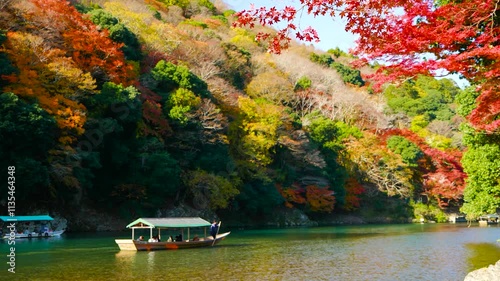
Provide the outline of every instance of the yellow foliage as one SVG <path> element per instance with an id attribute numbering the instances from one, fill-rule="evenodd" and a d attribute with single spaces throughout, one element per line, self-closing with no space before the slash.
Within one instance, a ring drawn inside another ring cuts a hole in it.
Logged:
<path id="1" fill-rule="evenodd" d="M 269 165 L 272 161 L 272 148 L 277 144 L 278 138 L 278 128 L 282 125 L 281 116 L 281 108 L 272 104 L 261 102 L 258 103 L 250 98 L 240 97 L 239 100 L 239 106 L 244 116 L 244 120 L 242 122 L 242 128 L 245 134 L 242 138 L 242 142 L 245 153 L 250 159 L 248 161 L 264 166 Z"/>
<path id="2" fill-rule="evenodd" d="M 104 4 L 104 9 L 120 20 L 124 24 L 134 33 L 137 35 L 140 40 L 144 44 L 149 48 L 161 52 L 169 53 L 171 52 L 180 45 L 182 39 L 173 25 L 159 21 L 148 11 L 141 12 L 131 11 L 125 4 L 116 2 L 108 2 Z"/>
<path id="3" fill-rule="evenodd" d="M 83 134 L 86 118 L 85 114 L 86 110 L 84 106 L 78 102 L 80 91 L 94 91 L 95 83 L 90 75 L 77 68 L 71 58 L 63 57 L 63 51 L 54 48 L 50 48 L 43 42 L 43 38 L 20 32 L 9 32 L 4 51 L 8 54 L 9 58 L 18 69 L 17 77 L 4 90 L 29 99 L 36 98 L 41 107 L 49 113 L 54 116 L 61 131 L 61 136 L 59 140 L 62 144 L 69 144 L 75 140 L 77 136 Z"/>
<path id="4" fill-rule="evenodd" d="M 85 73 L 80 69 L 75 66 L 71 58 L 61 57 L 55 59 L 47 65 L 47 69 L 51 71 L 49 73 L 45 73 L 47 81 L 41 81 L 45 83 L 45 87 L 52 92 L 58 92 L 69 97 L 74 96 L 76 90 L 89 91 L 94 91 L 96 87 L 95 81 L 89 72 Z"/>
<path id="5" fill-rule="evenodd" d="M 246 88 L 246 92 L 250 97 L 255 98 L 264 98 L 277 104 L 281 104 L 290 100 L 294 94 L 293 89 L 294 85 L 288 81 L 283 73 L 276 71 L 269 71 L 260 74 L 253 78 Z"/>
<path id="6" fill-rule="evenodd" d="M 430 146 L 437 149 L 444 150 L 451 148 L 452 144 L 452 139 L 441 135 L 433 134 L 431 134 L 425 138 L 426 143 Z"/>

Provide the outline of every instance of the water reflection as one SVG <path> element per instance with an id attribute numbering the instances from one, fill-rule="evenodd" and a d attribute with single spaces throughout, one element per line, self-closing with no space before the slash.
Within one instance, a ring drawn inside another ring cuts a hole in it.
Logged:
<path id="1" fill-rule="evenodd" d="M 406 280 L 462 280 L 470 270 L 489 265 L 500 259 L 500 244 L 495 241 L 500 238 L 500 228 L 468 228 L 464 225 L 441 225 L 418 224 L 414 225 L 378 225 L 235 231 L 218 246 L 205 248 L 149 252 L 119 251 L 114 241 L 115 235 L 97 234 L 82 236 L 67 236 L 55 241 L 42 241 L 20 242 L 18 259 L 19 271 L 15 276 L 25 280 L 52 280 L 207 280 L 217 276 L 217 280 Z M 0 250 L 6 252 L 7 243 L 0 243 Z"/>

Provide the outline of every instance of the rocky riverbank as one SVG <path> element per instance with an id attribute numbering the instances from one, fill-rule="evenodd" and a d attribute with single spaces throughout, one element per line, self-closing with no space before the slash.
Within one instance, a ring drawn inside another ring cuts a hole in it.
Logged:
<path id="1" fill-rule="evenodd" d="M 282 208 L 277 210 L 265 221 L 242 221 L 226 220 L 225 226 L 232 226 L 237 228 L 260 227 L 306 227 L 322 225 L 355 225 L 379 223 L 381 224 L 400 223 L 407 223 L 411 222 L 411 218 L 402 218 L 396 219 L 385 216 L 373 216 L 369 217 L 358 214 L 334 214 L 320 218 L 312 219 L 302 211 L 296 209 Z M 87 206 L 81 206 L 77 211 L 67 212 L 63 215 L 57 214 L 52 215 L 55 219 L 52 224 L 60 229 L 65 229 L 69 232 L 91 232 L 114 231 L 122 231 L 130 221 L 113 214 L 105 213 Z M 200 217 L 207 220 L 218 219 L 218 216 L 213 212 L 205 210 L 197 210 L 182 204 L 174 208 L 158 210 L 155 217 Z"/>

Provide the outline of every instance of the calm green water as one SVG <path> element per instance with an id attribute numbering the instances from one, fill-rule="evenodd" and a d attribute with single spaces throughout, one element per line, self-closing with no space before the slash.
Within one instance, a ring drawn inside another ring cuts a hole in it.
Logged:
<path id="1" fill-rule="evenodd" d="M 242 230 L 221 228 L 221 231 L 233 231 L 228 238 L 215 247 L 174 251 L 140 252 L 120 252 L 113 238 L 128 238 L 130 233 L 80 234 L 65 234 L 60 238 L 38 239 L 18 241 L 16 245 L 16 274 L 9 273 L 7 263 L 8 245 L 4 242 L 0 243 L 1 255 L 5 261 L 0 276 L 1 280 L 168 280 L 176 281 L 187 280 L 357 280 L 452 280 L 462 280 L 469 271 L 495 263 L 500 257 L 500 243 L 495 241 L 500 238 L 500 227 L 483 227 L 473 226 L 469 228 L 462 224 L 411 224 L 407 225 L 381 225 L 326 227 L 291 229 Z"/>

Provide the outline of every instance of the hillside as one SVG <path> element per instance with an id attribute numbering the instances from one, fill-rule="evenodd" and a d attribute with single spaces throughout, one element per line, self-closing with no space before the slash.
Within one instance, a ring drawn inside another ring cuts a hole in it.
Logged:
<path id="1" fill-rule="evenodd" d="M 456 113 L 455 97 L 462 92 L 451 80 L 417 77 L 401 85 L 391 85 L 381 94 L 372 93 L 368 76 L 376 66 L 366 68 L 360 73 L 348 65 L 353 58 L 334 47 L 327 52 L 293 42 L 291 48 L 279 55 L 269 54 L 266 47 L 253 39 L 262 26 L 250 30 L 232 27 L 234 13 L 221 2 L 169 0 L 63 1 L 51 0 L 1 1 L 0 12 L 0 162 L 2 167 L 15 166 L 16 204 L 19 214 L 44 211 L 65 214 L 75 226 L 85 210 L 127 220 L 141 216 L 163 214 L 179 206 L 207 216 L 220 216 L 235 224 L 293 223 L 299 217 L 324 222 L 336 221 L 339 215 L 365 217 L 364 221 L 405 222 L 413 216 L 442 221 L 444 208 L 460 208 L 466 177 L 460 163 L 464 147 L 458 127 L 465 120 Z M 1 194 L 3 204 L 9 194 Z"/>

